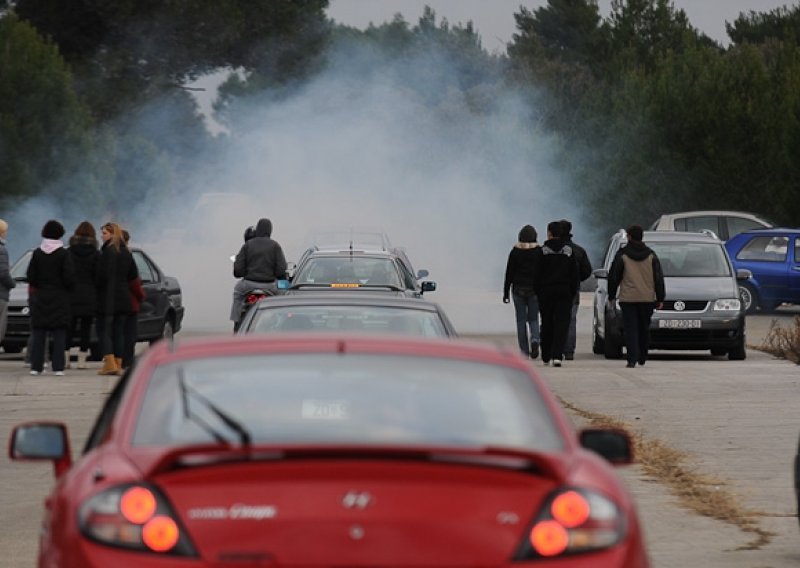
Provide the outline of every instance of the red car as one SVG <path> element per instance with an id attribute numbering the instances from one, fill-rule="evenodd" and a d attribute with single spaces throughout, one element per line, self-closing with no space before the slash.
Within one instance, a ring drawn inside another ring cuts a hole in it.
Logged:
<path id="1" fill-rule="evenodd" d="M 22 424 L 11 433 L 10 454 L 14 460 L 53 460 L 57 482 L 46 504 L 38 566 L 64 568 L 414 566 L 648 567 L 648 561 L 634 503 L 611 465 L 632 462 L 630 438 L 622 432 L 592 429 L 576 434 L 566 414 L 527 361 L 514 350 L 456 340 L 288 334 L 197 338 L 173 343 L 164 340 L 149 349 L 110 394 L 79 459 L 73 464 L 65 425 L 52 423 Z"/>

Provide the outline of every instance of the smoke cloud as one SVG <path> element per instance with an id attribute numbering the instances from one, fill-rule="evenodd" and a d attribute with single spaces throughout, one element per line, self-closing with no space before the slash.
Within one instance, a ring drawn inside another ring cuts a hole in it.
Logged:
<path id="1" fill-rule="evenodd" d="M 313 232 L 332 228 L 385 230 L 393 245 L 404 247 L 416 269 L 428 269 L 439 289 L 425 297 L 442 305 L 461 333 L 515 333 L 513 307 L 501 303 L 505 263 L 522 225 L 533 224 L 544 241 L 547 221 L 564 217 L 572 219 L 577 240 L 583 244 L 579 204 L 568 198 L 569 178 L 556 167 L 555 141 L 535 128 L 538 110 L 529 98 L 498 82 L 466 91 L 458 89 L 453 63 L 440 54 L 427 54 L 397 62 L 354 47 L 340 47 L 329 54 L 327 69 L 298 90 L 278 97 L 272 94 L 237 102 L 224 111 L 230 122 L 224 152 L 197 166 L 198 178 L 187 180 L 179 199 L 145 204 L 148 215 L 127 212 L 133 243 L 145 248 L 167 274 L 178 277 L 184 292 L 186 330 L 230 331 L 228 316 L 234 280 L 230 258 L 241 247 L 243 230 L 263 216 L 273 220 L 273 237 L 281 243 L 290 262 L 298 258 Z M 38 232 L 44 222 L 62 211 L 59 204 L 30 202 L 13 214 L 10 242 L 18 251 L 39 244 Z M 80 219 L 65 223 L 69 232 Z"/>

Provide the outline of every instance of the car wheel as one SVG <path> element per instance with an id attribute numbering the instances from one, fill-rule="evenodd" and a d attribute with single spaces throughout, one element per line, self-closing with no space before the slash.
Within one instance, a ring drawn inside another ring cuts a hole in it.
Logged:
<path id="1" fill-rule="evenodd" d="M 726 354 L 728 350 L 721 348 L 713 348 L 710 350 L 712 356 L 722 356 Z"/>
<path id="2" fill-rule="evenodd" d="M 736 343 L 728 352 L 728 356 L 729 360 L 746 360 L 746 353 L 745 338 L 743 334 L 736 342 Z"/>
<path id="3" fill-rule="evenodd" d="M 623 342 L 621 337 L 617 337 L 611 332 L 611 328 L 607 323 L 605 328 L 606 332 L 604 340 L 604 354 L 606 359 L 620 359 L 623 355 Z"/>
<path id="4" fill-rule="evenodd" d="M 149 341 L 150 345 L 154 344 L 161 339 L 165 339 L 170 340 L 174 335 L 174 325 L 170 316 L 168 315 L 165 319 L 163 324 L 161 333 L 160 337 L 154 338 Z"/>
<path id="5" fill-rule="evenodd" d="M 740 298 L 747 314 L 752 314 L 757 310 L 759 302 L 758 301 L 758 295 L 753 286 L 749 284 L 741 283 L 743 284 L 739 284 L 739 290 Z"/>
<path id="6" fill-rule="evenodd" d="M 22 350 L 22 346 L 3 346 L 3 351 L 8 354 L 17 354 L 21 352 Z"/>

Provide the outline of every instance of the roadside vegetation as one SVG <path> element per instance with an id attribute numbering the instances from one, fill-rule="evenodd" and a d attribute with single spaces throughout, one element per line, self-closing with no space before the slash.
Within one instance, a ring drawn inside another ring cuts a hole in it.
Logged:
<path id="1" fill-rule="evenodd" d="M 743 507 L 724 479 L 700 473 L 691 465 L 689 457 L 685 453 L 670 447 L 659 440 L 647 438 L 642 432 L 634 430 L 630 424 L 604 415 L 583 410 L 560 398 L 563 406 L 593 426 L 614 428 L 628 432 L 633 441 L 635 462 L 642 468 L 643 472 L 668 488 L 671 493 L 676 496 L 684 507 L 704 516 L 733 525 L 749 535 L 751 540 L 736 550 L 755 550 L 769 544 L 774 534 L 761 528 L 758 519 L 763 513 Z"/>
<path id="2" fill-rule="evenodd" d="M 800 316 L 795 316 L 792 321 L 792 324 L 787 327 L 780 326 L 777 320 L 773 320 L 769 330 L 761 346 L 756 348 L 778 357 L 786 359 L 800 365 Z"/>

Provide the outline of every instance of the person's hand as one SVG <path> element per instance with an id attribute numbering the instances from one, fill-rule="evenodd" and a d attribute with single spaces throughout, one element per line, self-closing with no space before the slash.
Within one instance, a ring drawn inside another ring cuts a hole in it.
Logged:
<path id="1" fill-rule="evenodd" d="M 663 302 L 656 302 L 656 306 L 655 306 L 657 310 L 661 310 L 663 307 Z"/>
<path id="2" fill-rule="evenodd" d="M 507 304 L 508 302 L 509 304 L 510 300 L 508 296 L 504 296 L 502 301 Z"/>

